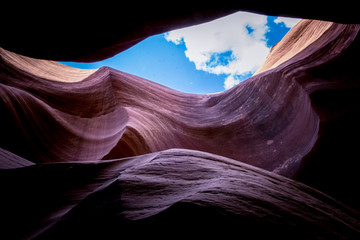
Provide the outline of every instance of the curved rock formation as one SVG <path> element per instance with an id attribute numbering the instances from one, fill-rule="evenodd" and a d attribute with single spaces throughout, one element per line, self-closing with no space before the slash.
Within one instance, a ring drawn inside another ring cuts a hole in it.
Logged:
<path id="1" fill-rule="evenodd" d="M 300 160 L 311 150 L 317 140 L 320 118 L 313 108 L 309 94 L 318 88 L 329 88 L 330 83 L 304 82 L 298 75 L 334 58 L 342 52 L 356 35 L 359 27 L 355 25 L 345 25 L 304 20 L 290 32 L 288 36 L 274 48 L 261 71 L 272 69 L 253 77 L 229 91 L 217 94 L 203 95 L 195 95 L 180 93 L 141 78 L 109 68 L 102 68 L 96 71 L 90 70 L 79 70 L 49 61 L 31 59 L 1 50 L 2 83 L 4 114 L 10 118 L 3 131 L 9 132 L 3 147 L 35 162 L 85 161 L 104 158 L 120 158 L 175 148 L 192 149 L 215 153 L 269 170 L 289 175 L 288 170 L 295 172 Z M 284 49 L 292 48 L 287 55 L 283 54 Z M 21 114 L 21 122 L 14 121 Z M 307 45 L 300 39 L 303 34 Z M 325 28 L 319 28 L 319 24 L 326 24 Z M 11 101 L 11 107 L 4 100 Z M 34 130 L 34 125 L 42 126 Z"/>
<path id="2" fill-rule="evenodd" d="M 357 173 L 360 167 L 352 158 L 357 159 L 356 144 L 350 138 L 360 133 L 358 123 L 360 110 L 359 99 L 360 83 L 355 60 L 359 54 L 360 40 L 358 36 L 360 25 L 303 20 L 287 34 L 283 40 L 274 46 L 264 65 L 254 76 L 229 90 L 218 94 L 198 95 L 181 93 L 133 75 L 106 67 L 95 70 L 79 70 L 52 61 L 33 59 L 0 49 L 0 110 L 2 115 L 0 125 L 0 165 L 1 191 L 5 197 L 1 199 L 2 214 L 1 221 L 6 221 L 8 231 L 21 228 L 13 237 L 46 239 L 67 238 L 73 231 L 76 236 L 95 236 L 107 233 L 118 237 L 124 232 L 140 228 L 156 235 L 164 227 L 175 229 L 193 228 L 192 224 L 201 223 L 196 233 L 203 231 L 205 226 L 218 227 L 222 230 L 229 226 L 232 233 L 240 223 L 245 235 L 259 237 L 265 235 L 306 239 L 358 239 L 360 234 L 359 214 L 332 198 L 300 183 L 280 176 L 297 179 L 330 195 L 356 209 L 360 209 L 359 196 L 352 194 L 360 179 Z"/>
<path id="3" fill-rule="evenodd" d="M 287 4 L 274 2 L 268 3 L 223 1 L 219 4 L 206 2 L 196 3 L 184 0 L 181 4 L 172 4 L 161 2 L 143 2 L 140 7 L 138 2 L 127 2 L 125 6 L 114 6 L 113 2 L 103 2 L 96 4 L 80 4 L 76 6 L 72 3 L 51 4 L 30 2 L 24 3 L 19 8 L 18 3 L 10 1 L 3 5 L 4 13 L 0 17 L 0 22 L 7 23 L 2 25 L 1 31 L 0 46 L 6 49 L 31 57 L 65 61 L 72 61 L 95 62 L 113 56 L 150 36 L 175 29 L 201 23 L 215 19 L 240 10 L 275 16 L 290 16 L 300 18 L 327 20 L 342 23 L 359 23 L 357 6 L 350 3 L 342 4 L 314 5 L 312 1 L 303 1 L 295 7 L 291 7 Z"/>
<path id="4" fill-rule="evenodd" d="M 258 74 L 265 71 L 276 67 L 283 63 L 292 58 L 310 45 L 316 41 L 329 30 L 329 28 L 333 26 L 333 22 L 319 21 L 315 21 L 304 19 L 301 24 L 298 24 L 291 29 L 289 33 L 285 35 L 283 39 L 272 47 L 271 51 L 263 65 L 259 68 L 255 74 Z"/>
<path id="5" fill-rule="evenodd" d="M 173 232 L 182 237 L 195 236 L 231 236 L 235 234 L 248 239 L 272 238 L 285 239 L 357 239 L 360 233 L 360 215 L 339 202 L 305 185 L 266 171 L 226 158 L 202 152 L 176 149 L 125 159 L 84 164 L 76 163 L 68 163 L 41 165 L 5 172 L 0 175 L 0 187 L 3 195 L 0 201 L 1 218 L 5 220 L 0 236 L 9 233 L 13 238 L 64 239 L 88 238 L 93 239 L 117 239 L 124 236 L 168 238 Z M 7 187 L 8 181 L 12 181 L 12 188 Z M 19 226 L 24 226 L 18 232 Z"/>
<path id="6" fill-rule="evenodd" d="M 195 149 L 214 153 L 242 161 L 271 171 L 282 167 L 290 162 L 294 164 L 309 152 L 315 142 L 318 130 L 319 120 L 312 108 L 308 96 L 298 83 L 282 81 L 281 73 L 268 73 L 265 78 L 261 76 L 252 78 L 233 90 L 219 94 L 203 95 L 193 95 L 181 93 L 128 74 L 109 68 L 102 68 L 82 81 L 70 84 L 55 82 L 42 77 L 42 72 L 36 70 L 37 61 L 30 67 L 31 71 L 25 72 L 23 68 L 17 68 L 17 62 L 3 58 L 3 65 L 13 72 L 3 79 L 11 79 L 2 86 L 6 99 L 11 99 L 11 108 L 4 102 L 5 108 L 2 112 L 8 111 L 9 123 L 3 125 L 9 136 L 5 138 L 9 150 L 35 162 L 85 161 L 104 158 L 111 159 L 137 155 L 173 148 Z M 68 81 L 68 67 L 51 68 L 59 75 L 63 74 L 63 82 Z M 22 114 L 21 122 L 13 121 L 18 114 Z M 34 131 L 33 125 L 42 126 Z M 286 108 L 285 102 L 293 107 Z M 24 129 L 16 135 L 17 129 Z"/>

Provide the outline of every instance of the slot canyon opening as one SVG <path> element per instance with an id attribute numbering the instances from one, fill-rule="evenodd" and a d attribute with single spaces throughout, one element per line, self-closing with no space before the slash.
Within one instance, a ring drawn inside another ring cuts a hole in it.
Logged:
<path id="1" fill-rule="evenodd" d="M 99 14 L 103 5 L 109 10 L 105 19 L 84 11 L 75 12 L 82 21 L 66 16 L 70 21 L 49 25 L 49 19 L 27 8 L 26 12 L 50 26 L 47 32 L 30 17 L 20 25 L 7 19 L 0 42 L 0 97 L 1 125 L 0 167 L 2 180 L 1 217 L 4 231 L 0 232 L 0 239 L 55 239 L 84 238 L 113 239 L 136 233 L 144 233 L 159 237 L 159 233 L 169 234 L 164 229 L 194 234 L 214 236 L 212 229 L 220 234 L 248 236 L 289 239 L 360 239 L 360 198 L 354 193 L 360 181 L 358 143 L 355 139 L 360 135 L 360 76 L 356 68 L 360 44 L 360 25 L 312 20 L 307 11 L 315 11 L 314 19 L 338 21 L 331 14 L 342 10 L 344 4 L 329 6 L 330 10 L 300 3 L 295 9 L 299 14 L 284 11 L 281 15 L 305 18 L 291 29 L 279 43 L 280 37 L 271 43 L 268 37 L 276 30 L 269 25 L 288 31 L 287 22 L 296 19 L 255 15 L 257 20 L 249 13 L 235 13 L 208 23 L 176 30 L 171 27 L 186 26 L 215 19 L 218 15 L 199 15 L 199 21 L 188 12 L 177 15 L 185 5 L 182 1 L 174 11 L 126 7 L 121 12 L 104 4 L 93 5 Z M 95 70 L 72 68 L 58 61 L 91 61 Z M 153 83 L 159 77 L 200 90 L 179 89 L 166 83 Z M 259 59 L 255 45 L 268 52 L 267 58 L 252 68 L 250 62 Z M 242 79 L 241 63 L 248 64 L 252 77 Z M 125 68 L 126 64 L 133 64 L 133 70 L 155 71 L 152 77 Z M 196 28 L 210 23 L 218 26 L 210 33 Z M 212 77 L 217 78 L 220 90 L 209 90 Z M 124 54 L 122 68 L 113 69 L 111 62 L 120 63 L 120 55 Z M 192 79 L 185 66 L 190 66 L 199 85 Z M 6 24 L 16 30 L 14 36 L 6 31 Z M 107 67 L 95 66 L 103 58 Z M 247 15 L 238 24 L 234 24 L 241 14 Z M 171 49 L 176 50 L 185 62 L 181 62 Z M 101 29 L 89 23 L 89 19 L 94 20 Z M 245 44 L 246 48 L 238 49 L 238 42 Z M 157 59 L 162 51 L 169 56 Z M 222 25 L 217 21 L 228 21 L 232 24 Z M 14 39 L 19 39 L 22 43 L 17 47 Z M 163 42 L 158 48 L 151 42 Z M 143 63 L 146 58 L 150 59 L 150 66 Z M 119 56 L 107 58 L 118 52 L 122 52 Z M 54 19 L 61 18 L 54 12 Z M 274 2 L 273 8 L 279 11 Z"/>
<path id="2" fill-rule="evenodd" d="M 110 58 L 101 61 L 88 63 L 72 62 L 60 62 L 69 66 L 84 69 L 96 69 L 106 66 L 144 78 L 181 92 L 199 94 L 205 94 L 221 92 L 232 87 L 254 75 L 265 61 L 272 47 L 283 38 L 288 31 L 301 20 L 297 18 L 277 17 L 240 11 L 205 23 L 174 30 L 149 37 L 128 49 Z"/>

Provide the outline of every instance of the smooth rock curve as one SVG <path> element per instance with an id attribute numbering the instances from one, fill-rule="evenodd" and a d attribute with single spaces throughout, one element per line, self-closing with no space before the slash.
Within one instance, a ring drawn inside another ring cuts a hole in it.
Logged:
<path id="1" fill-rule="evenodd" d="M 117 239 L 129 234 L 133 237 L 149 237 L 168 238 L 171 232 L 181 237 L 196 236 L 208 237 L 213 236 L 240 236 L 247 239 L 259 239 L 265 237 L 282 239 L 357 239 L 360 235 L 360 214 L 322 193 L 302 184 L 258 168 L 219 156 L 203 152 L 179 149 L 172 149 L 166 151 L 124 159 L 89 163 L 60 163 L 34 166 L 0 172 L 0 190 L 4 196 L 0 199 L 2 229 L 0 236 L 11 236 L 15 238 L 40 239 L 74 239 L 79 238 L 100 239 Z M 10 180 L 13 187 L 8 186 Z"/>
<path id="2" fill-rule="evenodd" d="M 360 134 L 360 76 L 357 70 L 357 60 L 360 50 L 359 25 L 303 20 L 280 42 L 273 48 L 268 58 L 256 75 L 227 91 L 215 94 L 199 95 L 181 93 L 133 75 L 105 67 L 97 70 L 78 70 L 51 61 L 33 59 L 0 49 L 0 162 L 1 219 L 4 237 L 11 233 L 14 238 L 36 238 L 49 239 L 75 237 L 118 237 L 127 231 L 144 230 L 155 236 L 165 227 L 175 230 L 193 228 L 200 233 L 228 229 L 230 234 L 242 226 L 242 235 L 252 237 L 276 236 L 280 238 L 319 239 L 359 239 L 359 214 L 342 203 L 360 210 L 360 197 L 354 194 L 360 180 L 356 137 Z M 293 178 L 307 184 L 307 186 L 287 178 Z"/>

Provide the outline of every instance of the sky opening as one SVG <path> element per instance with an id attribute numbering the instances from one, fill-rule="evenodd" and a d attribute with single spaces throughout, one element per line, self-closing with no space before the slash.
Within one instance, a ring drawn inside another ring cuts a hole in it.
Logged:
<path id="1" fill-rule="evenodd" d="M 202 94 L 220 92 L 231 88 L 252 76 L 265 60 L 272 46 L 282 39 L 289 30 L 300 21 L 300 19 L 268 16 L 244 12 L 238 12 L 206 23 L 172 31 L 150 37 L 113 57 L 102 61 L 91 63 L 60 62 L 70 66 L 85 69 L 92 69 L 107 66 L 148 79 L 179 91 L 190 93 Z"/>

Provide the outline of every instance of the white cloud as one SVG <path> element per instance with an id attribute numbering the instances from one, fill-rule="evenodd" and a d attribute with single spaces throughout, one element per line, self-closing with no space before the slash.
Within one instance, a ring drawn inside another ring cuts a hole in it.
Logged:
<path id="1" fill-rule="evenodd" d="M 291 28 L 295 26 L 301 19 L 295 18 L 279 17 L 273 21 L 278 24 L 282 22 L 283 23 L 284 23 L 286 27 Z"/>
<path id="2" fill-rule="evenodd" d="M 224 85 L 225 90 L 226 89 L 229 89 L 240 83 L 240 79 L 235 79 L 237 78 L 233 75 L 228 76 L 225 80 Z"/>
<path id="3" fill-rule="evenodd" d="M 166 34 L 165 37 L 168 41 L 172 41 L 176 44 L 184 43 L 187 49 L 185 52 L 186 56 L 190 61 L 194 62 L 197 70 L 202 70 L 210 73 L 219 74 L 225 74 L 230 75 L 223 86 L 227 89 L 240 82 L 240 80 L 236 80 L 234 76 L 256 71 L 262 64 L 269 52 L 264 36 L 268 29 L 266 25 L 267 21 L 266 16 L 243 12 L 239 12 L 216 20 L 208 23 L 172 31 Z M 252 30 L 250 35 L 248 29 Z"/>
<path id="4" fill-rule="evenodd" d="M 228 89 L 240 82 L 241 76 L 247 75 L 256 71 L 263 63 L 270 50 L 266 43 L 265 34 L 269 30 L 267 24 L 267 16 L 244 12 L 238 12 L 231 15 L 206 23 L 172 31 L 165 34 L 166 40 L 177 44 L 184 43 L 187 49 L 185 52 L 187 58 L 194 63 L 197 70 L 202 70 L 211 73 L 228 75 L 224 83 L 224 88 Z M 288 18 L 279 18 L 275 21 L 283 22 L 286 26 L 294 24 L 295 20 Z"/>

